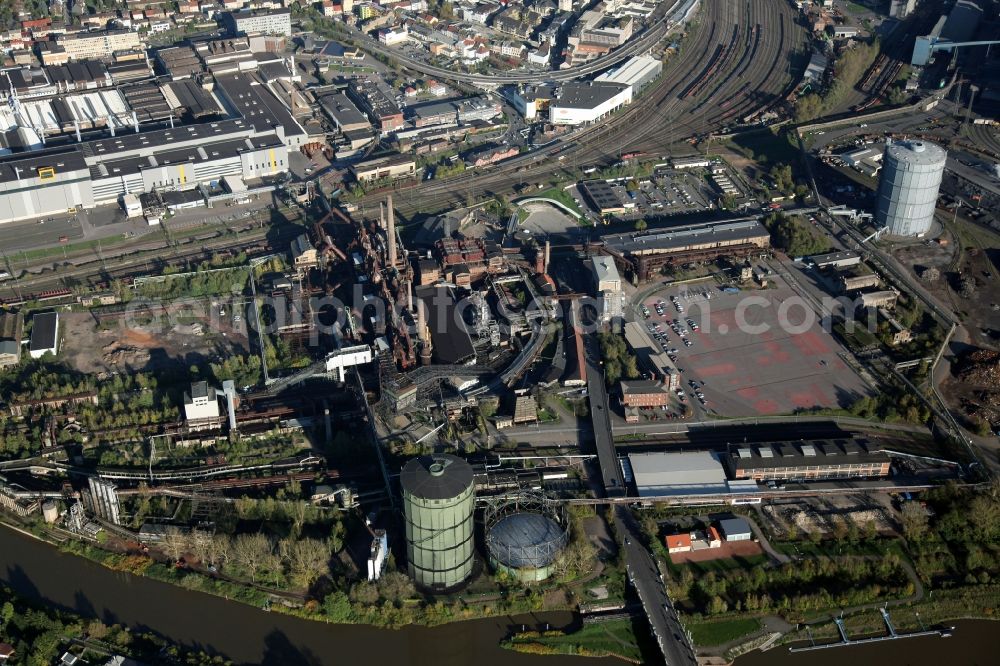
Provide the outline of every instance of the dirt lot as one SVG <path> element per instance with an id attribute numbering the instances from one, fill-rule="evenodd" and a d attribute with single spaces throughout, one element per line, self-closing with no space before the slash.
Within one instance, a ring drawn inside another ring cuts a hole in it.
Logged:
<path id="1" fill-rule="evenodd" d="M 570 216 L 553 206 L 545 203 L 531 203 L 524 206 L 524 210 L 528 212 L 528 216 L 521 225 L 521 229 L 543 236 L 549 234 L 558 234 L 573 230 L 579 227 L 579 223 Z"/>
<path id="2" fill-rule="evenodd" d="M 682 300 L 685 310 L 682 315 L 669 303 L 669 295 L 677 290 L 658 293 L 645 302 L 652 312 L 651 321 L 666 322 L 667 347 L 677 349 L 677 367 L 682 370 L 682 385 L 686 387 L 691 379 L 703 383 L 709 411 L 723 416 L 743 416 L 789 414 L 799 409 L 847 407 L 858 398 L 870 393 L 869 387 L 838 355 L 846 350 L 814 318 L 811 327 L 798 327 L 804 321 L 802 308 L 794 307 L 788 309 L 788 327 L 778 324 L 782 303 L 796 295 L 789 286 L 772 278 L 778 286 L 772 289 L 728 294 L 713 288 L 711 300 L 703 299 L 700 287 L 696 295 Z M 668 326 L 673 319 L 678 319 L 687 331 L 684 335 L 693 344 L 688 347 Z M 657 316 L 652 307 L 659 298 L 667 301 L 664 316 Z M 700 330 L 694 332 L 686 322 L 689 317 L 700 325 Z M 749 305 L 749 297 L 766 300 Z M 745 326 L 737 324 L 741 317 Z"/>
<path id="3" fill-rule="evenodd" d="M 675 564 L 683 564 L 739 557 L 747 558 L 761 555 L 763 551 L 760 545 L 753 541 L 739 541 L 735 542 L 723 542 L 720 548 L 674 553 L 670 554 L 671 561 Z"/>
<path id="4" fill-rule="evenodd" d="M 893 255 L 917 277 L 926 288 L 944 304 L 961 315 L 970 335 L 970 341 L 973 345 L 994 348 L 1000 347 L 1000 236 L 979 227 L 959 221 L 957 228 L 961 235 L 957 237 L 952 231 L 945 231 L 942 237 L 948 244 L 913 242 L 893 248 Z M 960 295 L 962 276 L 970 276 L 976 280 L 975 294 L 971 298 Z M 940 276 L 935 280 L 926 279 L 925 272 L 929 268 L 936 268 Z M 958 245 L 963 245 L 964 249 L 959 250 Z"/>
<path id="5" fill-rule="evenodd" d="M 209 321 L 207 317 L 195 317 L 179 318 L 172 324 L 164 317 L 159 322 L 140 327 L 129 326 L 122 320 L 106 320 L 102 325 L 88 312 L 74 312 L 61 315 L 60 322 L 62 328 L 60 356 L 81 372 L 98 374 L 128 370 L 156 370 L 173 366 L 184 368 L 206 361 L 213 362 L 230 355 L 248 353 L 247 335 L 232 328 L 228 320 L 223 323 Z"/>
<path id="6" fill-rule="evenodd" d="M 957 224 L 948 228 L 941 236 L 948 243 L 943 247 L 936 242 L 927 243 L 917 242 L 895 248 L 892 252 L 902 265 L 909 267 L 927 289 L 942 303 L 960 316 L 964 326 L 955 336 L 945 360 L 951 362 L 968 350 L 976 348 L 1000 349 L 1000 236 L 979 226 L 959 220 Z M 943 378 L 941 389 L 952 407 L 970 419 L 964 423 L 974 430 L 980 418 L 995 424 L 1000 423 L 1000 411 L 996 408 L 998 392 L 992 387 L 971 385 L 950 374 Z M 971 296 L 961 294 L 963 277 L 975 279 L 976 287 Z M 929 268 L 937 269 L 939 276 L 936 280 L 927 279 L 925 272 Z"/>
<path id="7" fill-rule="evenodd" d="M 852 496 L 819 498 L 802 502 L 775 504 L 770 504 L 763 507 L 762 512 L 769 525 L 770 530 L 777 534 L 787 535 L 792 527 L 800 536 L 816 532 L 824 534 L 831 532 L 838 517 L 854 524 L 859 530 L 865 528 L 868 523 L 873 523 L 877 532 L 881 534 L 891 534 L 896 532 L 896 524 L 893 511 L 890 505 L 888 496 L 882 495 L 872 497 Z"/>

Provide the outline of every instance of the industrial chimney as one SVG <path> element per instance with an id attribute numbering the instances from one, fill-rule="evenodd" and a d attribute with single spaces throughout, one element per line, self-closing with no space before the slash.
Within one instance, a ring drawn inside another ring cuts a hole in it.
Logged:
<path id="1" fill-rule="evenodd" d="M 388 240 L 388 249 L 389 253 L 388 262 L 390 266 L 395 267 L 397 262 L 397 252 L 393 203 L 392 196 L 390 193 L 387 197 L 388 219 L 388 226 L 387 230 Z"/>
<path id="2" fill-rule="evenodd" d="M 542 273 L 547 273 L 550 263 L 550 241 L 547 237 L 545 242 L 544 259 L 544 263 Z"/>
<path id="3" fill-rule="evenodd" d="M 420 356 L 421 365 L 428 366 L 431 364 L 432 352 L 432 346 L 430 332 L 427 324 L 426 305 L 423 300 L 417 300 L 417 336 L 421 343 Z"/>

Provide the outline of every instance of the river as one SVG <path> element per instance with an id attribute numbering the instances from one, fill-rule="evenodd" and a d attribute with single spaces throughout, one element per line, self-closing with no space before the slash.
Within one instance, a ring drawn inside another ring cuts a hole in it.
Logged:
<path id="1" fill-rule="evenodd" d="M 590 666 L 621 666 L 624 662 L 612 658 L 586 661 L 578 657 L 528 655 L 501 649 L 499 641 L 521 622 L 550 623 L 555 627 L 569 625 L 574 617 L 569 613 L 547 613 L 519 618 L 502 617 L 461 622 L 431 628 L 412 626 L 397 630 L 355 625 L 333 625 L 261 610 L 204 593 L 190 591 L 163 582 L 114 571 L 80 557 L 66 554 L 47 544 L 0 525 L 0 579 L 21 595 L 104 621 L 152 631 L 186 647 L 220 653 L 238 664 L 310 665 L 356 663 L 433 666 L 549 666 Z"/>
<path id="2" fill-rule="evenodd" d="M 764 653 L 752 652 L 738 659 L 733 666 L 845 666 L 933 666 L 994 666 L 999 663 L 997 634 L 1000 624 L 987 620 L 952 622 L 956 628 L 952 638 L 924 637 L 796 653 L 792 654 L 784 647 L 775 648 Z"/>
<path id="3" fill-rule="evenodd" d="M 519 654 L 499 648 L 499 641 L 519 622 L 565 626 L 573 620 L 569 613 L 546 613 L 518 618 L 507 617 L 468 621 L 430 628 L 413 626 L 397 630 L 351 625 L 332 625 L 261 610 L 207 594 L 185 590 L 169 584 L 108 569 L 80 557 L 66 554 L 49 545 L 0 525 L 0 579 L 19 594 L 100 620 L 152 631 L 186 647 L 221 653 L 238 664 L 312 665 L 356 662 L 449 666 L 622 666 L 619 660 Z M 849 657 L 852 666 L 938 666 L 943 663 L 965 666 L 996 664 L 995 622 L 962 622 L 952 639 L 918 639 L 861 647 L 844 648 L 791 655 L 782 647 L 765 653 L 753 653 L 740 659 L 737 666 L 839 666 Z"/>

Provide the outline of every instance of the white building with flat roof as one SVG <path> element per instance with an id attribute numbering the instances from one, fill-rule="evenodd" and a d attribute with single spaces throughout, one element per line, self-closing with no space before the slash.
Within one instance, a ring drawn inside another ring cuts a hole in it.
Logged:
<path id="1" fill-rule="evenodd" d="M 662 71 L 662 61 L 647 55 L 640 55 L 630 59 L 620 66 L 597 77 L 594 81 L 622 84 L 631 87 L 632 96 L 658 77 Z"/>
<path id="2" fill-rule="evenodd" d="M 596 289 L 598 293 L 606 291 L 621 291 L 622 287 L 621 278 L 613 258 L 609 256 L 597 256 L 592 258 L 592 269 L 594 273 Z"/>
<path id="3" fill-rule="evenodd" d="M 627 460 L 640 497 L 649 497 L 687 495 L 725 494 L 730 492 L 725 471 L 722 464 L 714 453 L 709 451 L 684 452 L 630 453 Z"/>

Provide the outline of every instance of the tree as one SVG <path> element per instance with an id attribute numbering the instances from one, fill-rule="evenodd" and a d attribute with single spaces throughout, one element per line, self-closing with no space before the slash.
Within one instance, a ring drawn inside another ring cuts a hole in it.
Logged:
<path id="1" fill-rule="evenodd" d="M 354 613 L 348 595 L 341 591 L 337 591 L 330 594 L 324 599 L 323 606 L 324 613 L 333 623 L 349 623 L 354 617 Z"/>
<path id="2" fill-rule="evenodd" d="M 823 99 L 817 94 L 811 94 L 800 98 L 796 101 L 795 108 L 795 120 L 800 123 L 812 120 L 820 116 L 823 112 Z"/>
<path id="3" fill-rule="evenodd" d="M 411 579 L 403 573 L 396 571 L 390 571 L 383 575 L 379 581 L 378 586 L 380 597 L 397 605 L 404 600 L 412 597 L 415 593 L 415 588 Z"/>
<path id="4" fill-rule="evenodd" d="M 918 504 L 914 502 L 907 502 L 903 504 L 901 511 L 901 520 L 904 534 L 907 539 L 911 541 L 918 541 L 924 537 L 928 529 L 928 519 L 926 511 Z"/>
<path id="5" fill-rule="evenodd" d="M 222 566 L 229 560 L 232 546 L 232 540 L 227 534 L 213 534 L 209 541 L 206 555 L 208 564 L 212 566 Z"/>
<path id="6" fill-rule="evenodd" d="M 344 537 L 346 530 L 342 522 L 337 521 L 331 529 L 331 532 L 327 542 L 330 553 L 337 553 L 343 548 L 344 542 Z"/>
<path id="7" fill-rule="evenodd" d="M 350 596 L 351 601 L 359 605 L 366 606 L 374 606 L 378 601 L 380 596 L 379 591 L 375 584 L 368 581 L 360 581 L 351 587 Z"/>
<path id="8" fill-rule="evenodd" d="M 293 582 L 303 588 L 308 588 L 317 580 L 329 572 L 329 562 L 330 554 L 327 545 L 321 541 L 313 539 L 303 539 L 294 542 L 289 549 L 289 563 Z"/>
<path id="9" fill-rule="evenodd" d="M 960 280 L 960 285 L 959 292 L 962 297 L 967 299 L 975 296 L 977 289 L 977 283 L 975 277 L 971 275 L 963 275 Z"/>
<path id="10" fill-rule="evenodd" d="M 269 538 L 261 533 L 239 535 L 232 541 L 232 557 L 251 577 L 251 581 L 255 583 L 257 573 L 264 567 L 263 556 L 273 554 L 273 544 Z"/>
<path id="11" fill-rule="evenodd" d="M 645 219 L 640 219 L 636 221 L 634 226 L 635 230 L 640 232 L 644 231 L 649 227 Z"/>
<path id="12" fill-rule="evenodd" d="M 162 543 L 164 552 L 175 562 L 181 559 L 182 555 L 191 547 L 191 540 L 188 534 L 176 527 L 172 526 L 167 528 Z"/>

